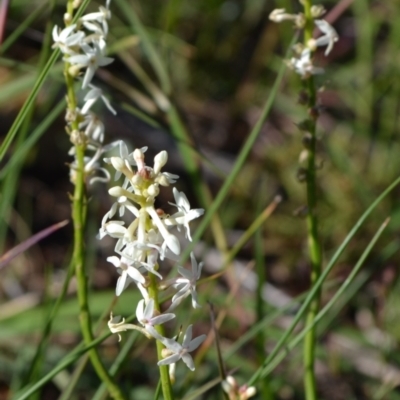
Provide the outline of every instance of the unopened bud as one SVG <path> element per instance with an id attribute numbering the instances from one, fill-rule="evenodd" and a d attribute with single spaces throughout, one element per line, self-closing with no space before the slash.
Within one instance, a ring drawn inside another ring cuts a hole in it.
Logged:
<path id="1" fill-rule="evenodd" d="M 81 68 L 83 67 L 78 64 L 73 64 L 75 65 L 71 65 L 68 69 L 68 74 L 73 77 L 75 78 L 75 77 L 79 76 Z M 67 57 L 65 60 L 68 61 Z"/>
<path id="2" fill-rule="evenodd" d="M 286 20 L 294 20 L 296 19 L 296 15 L 292 14 L 288 14 L 284 8 L 280 9 L 276 9 L 271 12 L 269 16 L 269 19 L 274 22 L 278 23 L 282 22 Z"/>
<path id="3" fill-rule="evenodd" d="M 138 171 L 140 171 L 145 168 L 144 157 L 144 153 L 139 149 L 135 149 L 133 153 L 134 161 L 135 159 L 138 169 Z"/>
<path id="4" fill-rule="evenodd" d="M 110 188 L 108 192 L 111 196 L 116 197 L 122 196 L 125 195 L 125 191 L 120 186 L 116 186 L 111 188 Z"/>
<path id="5" fill-rule="evenodd" d="M 72 21 L 72 15 L 69 13 L 65 13 L 63 17 L 64 21 L 64 23 L 67 27 Z"/>
<path id="6" fill-rule="evenodd" d="M 159 192 L 159 190 L 158 185 L 153 184 L 148 187 L 147 192 L 149 196 L 154 197 L 158 196 Z"/>
<path id="7" fill-rule="evenodd" d="M 164 150 L 157 154 L 154 159 L 154 171 L 157 176 L 160 172 L 163 166 L 167 163 L 168 157 L 168 153 Z"/>
<path id="8" fill-rule="evenodd" d="M 313 18 L 319 18 L 326 13 L 326 10 L 323 5 L 313 5 L 311 8 L 311 14 Z"/>
<path id="9" fill-rule="evenodd" d="M 112 165 L 117 171 L 121 171 L 122 172 L 125 168 L 125 164 L 123 160 L 119 157 L 111 157 L 110 160 Z"/>
<path id="10" fill-rule="evenodd" d="M 166 187 L 170 186 L 170 182 L 168 178 L 164 175 L 162 174 L 158 176 L 156 180 L 160 185 Z"/>

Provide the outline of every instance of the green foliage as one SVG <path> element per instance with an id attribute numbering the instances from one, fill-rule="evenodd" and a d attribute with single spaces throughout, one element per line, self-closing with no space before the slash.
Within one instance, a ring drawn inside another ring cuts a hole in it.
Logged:
<path id="1" fill-rule="evenodd" d="M 112 0 L 110 51 L 117 60 L 106 71 L 101 69 L 96 78 L 119 113 L 112 121 L 103 110 L 107 142 L 123 138 L 133 147 L 149 146 L 149 153 L 168 150 L 170 171 L 182 176 L 180 181 L 192 203 L 207 209 L 193 236 L 193 247 L 205 264 L 203 278 L 198 287 L 202 308 L 193 312 L 187 303 L 177 318 L 184 326 L 188 316 L 200 322 L 199 333 L 211 332 L 207 302 L 214 303 L 221 350 L 226 369 L 241 383 L 257 384 L 258 398 L 283 399 L 304 398 L 302 363 L 300 345 L 305 334 L 302 324 L 308 305 L 322 288 L 322 306 L 316 318 L 317 389 L 321 399 L 397 399 L 400 379 L 399 332 L 399 272 L 398 267 L 400 215 L 399 189 L 400 153 L 398 112 L 400 95 L 398 2 L 370 2 L 358 0 L 341 11 L 338 2 L 324 2 L 334 25 L 341 37 L 327 59 L 317 52 L 316 63 L 325 68 L 325 74 L 315 77 L 320 115 L 317 125 L 316 186 L 324 272 L 312 288 L 309 284 L 310 263 L 307 248 L 305 185 L 297 180 L 304 166 L 298 156 L 304 150 L 307 110 L 301 102 L 303 83 L 288 70 L 283 60 L 291 57 L 292 27 L 268 21 L 268 13 L 277 7 L 300 11 L 298 3 L 255 0 L 152 1 Z M 0 185 L 0 247 L 5 252 L 43 228 L 70 216 L 70 194 L 73 190 L 68 178 L 68 137 L 64 134 L 62 64 L 57 50 L 52 51 L 45 38 L 46 25 L 60 24 L 67 2 L 57 0 L 49 13 L 47 1 L 24 2 L 10 1 L 0 60 L 0 119 L 2 128 Z M 107 392 L 85 359 L 90 348 L 81 342 L 75 279 L 63 270 L 69 261 L 72 239 L 71 228 L 66 228 L 30 249 L 0 271 L 0 385 L 11 398 L 107 399 Z M 122 391 L 132 399 L 153 398 L 158 382 L 155 351 L 140 335 L 123 333 L 119 345 L 106 328 L 110 310 L 133 321 L 139 295 L 133 289 L 125 291 L 117 301 L 114 297 L 115 268 L 105 261 L 111 254 L 110 243 L 94 238 L 109 203 L 106 186 L 99 184 L 89 187 L 87 247 L 90 311 L 96 334 L 95 346 Z M 177 364 L 176 398 L 221 399 L 217 354 L 213 342 L 198 350 L 195 375 Z M 85 0 L 80 9 L 96 10 L 100 2 Z M 254 285 L 254 262 L 262 285 Z M 45 271 L 50 264 L 54 271 L 45 279 Z M 384 231 L 382 225 L 388 216 L 392 218 Z M 162 207 L 173 199 L 163 196 Z"/>

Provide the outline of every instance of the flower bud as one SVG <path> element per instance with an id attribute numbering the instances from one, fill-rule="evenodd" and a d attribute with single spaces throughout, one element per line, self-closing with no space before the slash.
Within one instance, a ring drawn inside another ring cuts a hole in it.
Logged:
<path id="1" fill-rule="evenodd" d="M 116 156 L 110 158 L 110 160 L 112 165 L 117 171 L 121 171 L 122 172 L 125 168 L 125 164 L 123 160 L 119 157 L 114 157 Z"/>
<path id="2" fill-rule="evenodd" d="M 326 13 L 326 10 L 323 5 L 313 5 L 311 8 L 311 14 L 313 18 L 319 18 Z"/>
<path id="3" fill-rule="evenodd" d="M 78 64 L 73 64 L 75 65 L 71 65 L 68 69 L 68 72 L 71 77 L 75 77 L 74 78 L 79 76 L 82 66 Z M 67 58 L 66 60 L 68 60 Z"/>
<path id="4" fill-rule="evenodd" d="M 170 182 L 168 178 L 168 177 L 163 174 L 162 174 L 158 176 L 156 180 L 160 185 L 166 187 L 170 186 Z"/>
<path id="5" fill-rule="evenodd" d="M 158 185 L 154 184 L 153 184 L 148 187 L 147 192 L 149 196 L 154 197 L 158 196 L 159 192 L 159 190 Z"/>
<path id="6" fill-rule="evenodd" d="M 115 187 L 110 188 L 108 192 L 111 196 L 116 197 L 122 196 L 125 195 L 125 191 L 119 186 L 115 186 Z"/>
<path id="7" fill-rule="evenodd" d="M 163 166 L 167 163 L 168 157 L 168 153 L 164 150 L 157 154 L 154 159 L 154 171 L 157 176 L 160 172 Z"/>
<path id="8" fill-rule="evenodd" d="M 144 153 L 140 150 L 142 149 L 135 149 L 133 153 L 133 156 L 135 161 L 137 165 L 138 171 L 140 171 L 145 168 L 144 157 Z"/>
<path id="9" fill-rule="evenodd" d="M 72 15 L 69 13 L 65 13 L 63 17 L 64 21 L 64 24 L 68 26 L 72 21 Z"/>

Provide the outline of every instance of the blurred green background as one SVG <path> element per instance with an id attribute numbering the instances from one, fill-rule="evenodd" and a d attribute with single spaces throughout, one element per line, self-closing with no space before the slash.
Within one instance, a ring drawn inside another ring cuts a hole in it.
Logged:
<path id="1" fill-rule="evenodd" d="M 201 161 L 201 178 L 215 197 L 259 117 L 294 33 L 290 22 L 277 25 L 267 19 L 274 7 L 298 13 L 302 6 L 296 1 L 232 0 L 172 0 L 132 1 L 112 1 L 111 10 L 109 53 L 116 61 L 99 71 L 95 83 L 104 89 L 118 113 L 116 118 L 105 109 L 96 108 L 106 127 L 106 142 L 124 139 L 130 148 L 148 146 L 148 159 L 163 149 L 170 153 L 166 170 L 180 175 L 179 188 L 187 193 L 193 208 L 204 202 L 185 167 L 171 127 L 171 118 L 154 102 L 154 85 L 159 87 L 158 76 L 145 50 L 145 45 L 123 3 L 138 17 L 166 67 L 171 83 L 170 99 L 177 109 Z M 318 211 L 325 263 L 330 258 L 363 212 L 400 173 L 400 78 L 400 1 L 343 0 L 323 3 L 328 12 L 326 16 L 341 37 L 328 57 L 318 50 L 315 61 L 326 73 L 316 78 L 321 116 L 318 121 Z M 270 292 L 263 312 L 268 315 L 309 288 L 309 267 L 305 219 L 305 187 L 300 178 L 303 133 L 298 127 L 308 114 L 301 102 L 302 82 L 293 72 L 287 70 L 269 115 L 228 196 L 218 211 L 224 233 L 220 239 L 208 230 L 196 251 L 205 262 L 205 277 L 219 271 L 222 264 L 221 239 L 230 249 L 265 207 L 278 195 L 283 199 L 260 229 L 259 243 L 253 237 L 239 250 L 234 265 L 244 268 L 255 259 L 257 242 L 262 247 L 261 260 Z M 320 399 L 400 399 L 400 321 L 399 264 L 400 188 L 396 188 L 374 211 L 350 243 L 330 277 L 332 284 L 323 291 L 323 302 L 327 301 L 350 271 L 385 218 L 392 218 L 351 289 L 324 321 L 318 343 L 317 377 Z M 69 142 L 64 129 L 63 108 L 64 86 L 61 60 L 57 61 L 43 87 L 28 122 L 20 130 L 1 166 L 0 242 L 2 253 L 53 223 L 70 218 L 69 194 L 72 190 L 67 170 Z M 0 399 L 6 398 L 25 385 L 31 359 L 40 340 L 45 319 L 65 277 L 71 246 L 71 226 L 66 227 L 40 242 L 0 271 Z M 45 30 L 61 24 L 66 2 L 2 0 L 8 11 L 3 27 L 4 37 L 0 53 L 0 134 L 4 137 L 37 78 L 43 46 L 47 46 Z M 199 288 L 203 308 L 190 313 L 200 333 L 208 333 L 210 326 L 207 300 L 227 315 L 219 330 L 223 355 L 255 323 L 255 289 L 246 289 L 246 277 L 236 275 L 231 267 L 224 275 Z M 113 241 L 94 239 L 102 217 L 111 205 L 105 185 L 98 184 L 91 186 L 87 243 L 92 291 L 90 300 L 96 318 L 108 309 L 118 274 L 105 260 L 112 254 Z M 36 376 L 41 378 L 80 340 L 74 281 L 62 306 Z M 138 338 L 117 379 L 133 399 L 150 399 L 157 382 L 154 349 Z M 283 399 L 303 399 L 301 349 L 295 349 L 268 379 L 269 394 L 258 394 L 258 398 Z M 177 373 L 178 398 L 218 376 L 216 353 L 212 344 L 194 375 L 187 376 L 181 365 Z M 237 378 L 244 383 L 259 366 L 256 341 L 250 340 L 227 361 L 227 370 L 238 368 Z M 70 398 L 91 399 L 99 383 L 94 372 L 87 366 Z M 67 386 L 74 370 L 71 366 L 44 387 L 39 399 L 56 399 Z M 281 335 L 293 313 L 293 309 L 263 330 L 267 352 Z M 137 295 L 132 287 L 122 295 L 113 313 L 127 316 L 135 312 Z M 115 337 L 101 347 L 105 359 L 111 363 L 118 353 Z M 222 398 L 218 388 L 196 398 Z M 160 205 L 173 200 L 171 191 L 162 192 Z M 95 10 L 100 3 L 92 1 L 88 9 Z M 233 290 L 234 300 L 226 301 Z"/>

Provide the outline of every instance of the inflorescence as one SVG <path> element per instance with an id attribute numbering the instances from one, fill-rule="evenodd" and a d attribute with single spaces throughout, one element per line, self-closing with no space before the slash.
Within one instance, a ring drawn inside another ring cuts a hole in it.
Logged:
<path id="1" fill-rule="evenodd" d="M 107 0 L 105 7 L 100 7 L 98 11 L 83 16 L 77 23 L 71 25 L 72 17 L 68 13 L 64 17 L 66 27 L 62 30 L 55 25 L 53 32 L 54 47 L 58 47 L 64 56 L 67 77 L 81 79 L 81 89 L 85 91 L 83 107 L 78 108 L 68 97 L 68 106 L 66 115 L 67 131 L 73 144 L 69 154 L 76 157 L 76 146 L 83 146 L 85 150 L 93 152 L 92 156 L 84 156 L 84 175 L 90 182 L 111 180 L 109 172 L 100 165 L 103 154 L 114 148 L 119 147 L 119 156 L 104 158 L 105 162 L 115 169 L 115 181 L 124 176 L 123 184 L 111 188 L 108 193 L 116 199 L 111 208 L 104 216 L 99 233 L 99 239 L 109 236 L 117 240 L 115 247 L 116 255 L 108 257 L 108 261 L 115 266 L 120 275 L 116 287 L 117 296 L 121 295 L 130 283 L 134 283 L 141 293 L 143 298 L 137 305 L 136 314 L 138 325 L 125 323 L 124 319 L 111 316 L 108 326 L 114 334 L 134 328 L 149 338 L 153 338 L 161 342 L 165 347 L 159 365 L 170 365 L 170 373 L 174 370 L 176 362 L 181 358 L 191 371 L 195 369 L 193 360 L 189 353 L 196 349 L 205 339 L 205 334 L 192 339 L 192 325 L 188 325 L 181 344 L 178 341 L 180 334 L 173 338 L 168 338 L 161 335 L 155 327 L 175 318 L 174 310 L 181 304 L 184 299 L 190 296 L 194 308 L 200 308 L 197 296 L 196 284 L 201 275 L 202 263 L 198 263 L 191 253 L 191 271 L 180 266 L 176 269 L 180 276 L 163 280 L 159 267 L 159 260 L 170 259 L 178 263 L 181 252 L 181 244 L 173 230 L 184 231 L 187 240 L 192 241 L 189 223 L 203 214 L 204 209 L 192 209 L 185 194 L 173 188 L 174 203 L 169 203 L 178 210 L 171 215 L 154 206 L 161 187 L 171 186 L 180 177 L 162 170 L 168 159 L 167 151 L 162 151 L 155 156 L 153 167 L 147 166 L 143 158 L 147 148 L 136 149 L 130 153 L 126 144 L 121 140 L 104 146 L 104 126 L 101 120 L 90 110 L 99 98 L 113 114 L 117 113 L 99 87 L 93 86 L 92 81 L 97 69 L 111 63 L 113 59 L 106 56 L 108 27 L 107 21 L 111 18 L 110 0 Z M 174 290 L 171 303 L 165 313 L 160 313 L 149 289 L 156 276 L 156 291 Z M 78 164 L 76 158 L 70 165 L 70 179 L 75 183 Z M 130 213 L 131 221 L 128 225 L 122 219 L 126 211 Z M 103 176 L 95 176 L 99 172 Z"/>
<path id="2" fill-rule="evenodd" d="M 323 55 L 328 56 L 339 37 L 335 30 L 327 21 L 319 18 L 325 13 L 324 7 L 320 5 L 315 5 L 311 7 L 311 14 L 314 19 L 314 24 L 320 31 L 322 35 L 316 39 L 312 38 L 305 45 L 301 43 L 297 43 L 294 47 L 294 57 L 287 61 L 288 66 L 292 69 L 304 79 L 317 74 L 321 74 L 325 71 L 321 68 L 315 67 L 313 63 L 312 56 L 315 51 L 318 47 L 326 46 L 326 49 Z M 279 23 L 285 21 L 293 21 L 296 29 L 303 29 L 306 21 L 304 14 L 300 13 L 296 14 L 292 14 L 286 13 L 285 9 L 275 9 L 270 13 L 269 18 L 272 21 Z"/>

